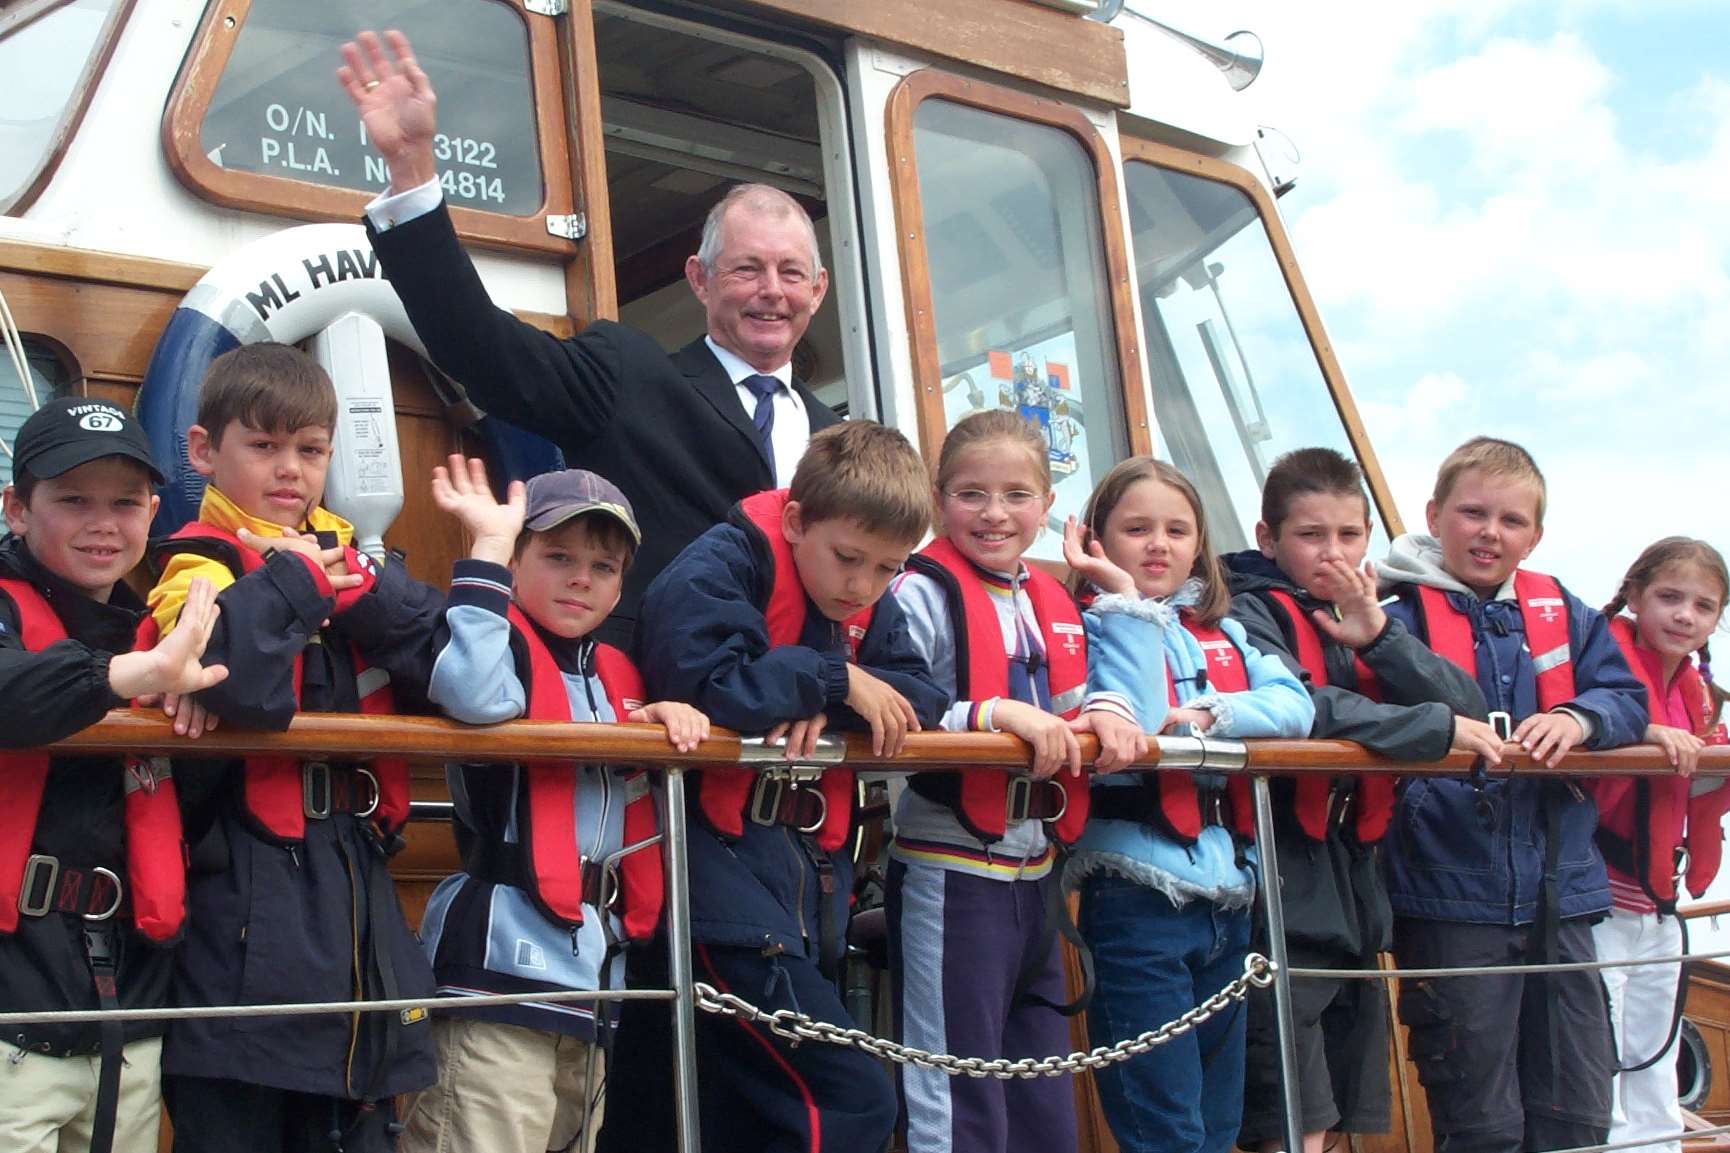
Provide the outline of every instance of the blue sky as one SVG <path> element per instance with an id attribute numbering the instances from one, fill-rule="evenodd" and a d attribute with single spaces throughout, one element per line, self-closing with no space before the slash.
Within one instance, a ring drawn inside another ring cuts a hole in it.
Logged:
<path id="1" fill-rule="evenodd" d="M 1528 445 L 1550 479 L 1550 515 L 1532 566 L 1553 571 L 1590 602 L 1603 602 L 1638 549 L 1662 535 L 1682 531 L 1730 549 L 1730 484 L 1726 474 L 1730 399 L 1730 66 L 1717 50 L 1730 39 L 1730 4 L 1545 0 L 1277 3 L 1267 0 L 1142 4 L 1213 35 L 1248 26 L 1265 40 L 1268 63 L 1248 93 L 1261 121 L 1288 133 L 1303 155 L 1299 184 L 1279 204 L 1408 528 L 1419 528 L 1436 462 L 1459 441 L 1482 431 Z"/>

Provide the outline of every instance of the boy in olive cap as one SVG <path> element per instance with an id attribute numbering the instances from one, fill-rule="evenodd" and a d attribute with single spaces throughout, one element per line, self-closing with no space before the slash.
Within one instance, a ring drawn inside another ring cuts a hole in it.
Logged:
<path id="1" fill-rule="evenodd" d="M 689 751 L 708 734 L 708 718 L 687 704 L 645 703 L 641 679 L 626 655 L 592 638 L 613 609 L 641 535 L 629 502 L 613 484 L 590 472 L 568 469 L 512 484 L 505 505 L 492 497 L 481 461 L 454 456 L 434 473 L 433 494 L 437 505 L 460 519 L 473 541 L 468 559 L 456 561 L 429 696 L 449 716 L 469 724 L 489 724 L 511 719 L 663 723 L 671 745 Z M 618 947 L 653 935 L 661 905 L 661 861 L 650 781 L 641 769 L 554 762 L 448 768 L 464 870 L 437 887 L 421 925 L 425 945 L 444 995 L 605 989 L 621 985 Z M 445 1011 L 434 1020 L 440 1079 L 410 1105 L 401 1145 L 404 1151 L 466 1149 L 524 1153 L 572 1147 L 596 1099 L 597 1032 L 611 1021 L 591 1003 L 563 1002 Z"/>
<path id="2" fill-rule="evenodd" d="M 217 612 L 208 581 L 190 589 L 183 629 L 151 650 L 132 652 L 144 606 L 121 579 L 143 558 L 159 475 L 141 429 L 123 409 L 88 397 L 53 398 L 23 423 L 12 447 L 14 479 L 2 496 L 8 533 L 0 542 L 0 1011 L 25 1012 L 159 1007 L 166 1004 L 173 944 L 184 919 L 184 871 L 179 809 L 171 775 L 149 763 L 116 756 L 58 756 L 26 751 L 69 737 L 133 698 L 194 692 L 223 680 L 225 668 L 199 664 Z M 160 1114 L 161 1022 L 26 1025 L 5 1028 L 0 1050 L 0 1149 L 154 1149 Z"/>

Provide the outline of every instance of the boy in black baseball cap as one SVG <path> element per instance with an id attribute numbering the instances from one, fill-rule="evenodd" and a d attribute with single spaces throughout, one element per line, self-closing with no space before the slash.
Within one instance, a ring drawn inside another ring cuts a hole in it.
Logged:
<path id="1" fill-rule="evenodd" d="M 148 763 L 114 756 L 57 756 L 25 751 L 68 737 L 132 698 L 194 692 L 223 680 L 224 667 L 201 668 L 200 657 L 218 613 L 207 581 L 188 598 L 189 627 L 149 651 L 131 652 L 144 606 L 121 579 L 142 559 L 160 480 L 141 429 L 126 411 L 99 399 L 53 398 L 23 423 L 12 447 L 14 479 L 2 495 L 8 533 L 0 542 L 0 1012 L 158 1007 L 166 1004 L 172 952 L 185 912 L 179 808 L 171 776 Z M 159 1122 L 161 1024 L 149 1022 L 20 1026 L 7 1030 L 0 1067 L 0 1131 L 8 1147 L 109 1150 L 153 1147 Z"/>

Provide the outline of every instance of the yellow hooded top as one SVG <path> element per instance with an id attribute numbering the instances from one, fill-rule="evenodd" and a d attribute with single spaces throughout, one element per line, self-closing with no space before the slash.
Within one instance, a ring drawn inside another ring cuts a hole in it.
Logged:
<path id="1" fill-rule="evenodd" d="M 201 576 L 210 580 L 218 593 L 233 582 L 235 576 L 224 563 L 206 556 L 181 551 L 170 558 L 161 577 L 147 598 L 147 605 L 162 636 L 167 636 L 176 624 L 192 579 Z M 245 512 L 213 485 L 207 485 L 201 504 L 198 521 L 235 534 L 243 527 L 259 537 L 280 537 L 287 531 L 284 527 Z M 335 533 L 340 544 L 347 546 L 352 542 L 353 526 L 344 519 L 318 505 L 309 512 L 302 531 Z"/>

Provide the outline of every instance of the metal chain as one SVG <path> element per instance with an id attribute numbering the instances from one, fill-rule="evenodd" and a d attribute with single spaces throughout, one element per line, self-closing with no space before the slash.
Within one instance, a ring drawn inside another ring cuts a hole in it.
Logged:
<path id="1" fill-rule="evenodd" d="M 772 1032 L 795 1043 L 810 1040 L 856 1049 L 888 1061 L 938 1070 L 950 1076 L 964 1075 L 975 1078 L 1024 1079 L 1060 1075 L 1122 1062 L 1161 1045 L 1193 1029 L 1247 996 L 1251 988 L 1266 988 L 1274 981 L 1275 965 L 1260 953 L 1251 953 L 1245 959 L 1244 974 L 1179 1017 L 1157 1028 L 1108 1046 L 1042 1058 L 990 1059 L 935 1053 L 876 1037 L 864 1030 L 819 1021 L 790 1009 L 768 1011 L 699 981 L 694 987 L 696 1007 L 708 1012 L 744 1018 L 767 1026 Z"/>

